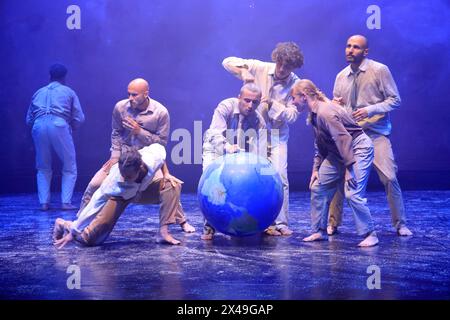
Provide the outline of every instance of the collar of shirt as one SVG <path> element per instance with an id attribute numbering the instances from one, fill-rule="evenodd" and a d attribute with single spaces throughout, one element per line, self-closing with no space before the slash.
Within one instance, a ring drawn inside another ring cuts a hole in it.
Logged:
<path id="1" fill-rule="evenodd" d="M 59 82 L 57 81 L 53 81 L 49 83 L 47 87 L 50 89 L 52 89 L 58 86 L 59 86 L 63 85 Z"/>
<path id="2" fill-rule="evenodd" d="M 288 83 L 292 80 L 293 76 L 293 75 L 292 71 L 285 79 L 280 80 L 275 78 L 275 73 L 276 65 L 277 64 L 273 63 L 268 72 L 268 74 L 272 79 L 274 84 L 275 83 L 279 83 L 284 84 Z"/>
<path id="3" fill-rule="evenodd" d="M 237 98 L 236 101 L 237 99 L 236 103 L 233 104 L 233 115 L 238 114 L 240 114 L 239 105 L 239 101 Z"/>
<path id="4" fill-rule="evenodd" d="M 139 114 L 153 113 L 155 111 L 155 107 L 152 101 L 149 97 L 147 97 L 148 101 L 148 106 L 145 110 L 139 111 Z M 127 103 L 127 108 L 132 108 L 129 100 Z"/>
<path id="5" fill-rule="evenodd" d="M 257 125 L 259 120 L 256 112 L 254 112 L 248 116 L 246 117 L 240 113 L 238 103 L 235 103 L 233 107 L 233 118 L 237 113 L 239 116 L 239 122 L 243 122 L 245 119 L 247 122 L 247 123 L 251 124 L 254 126 L 256 126 Z"/>
<path id="6" fill-rule="evenodd" d="M 363 72 L 367 71 L 369 60 L 368 58 L 364 58 L 364 59 L 360 65 L 357 72 L 355 73 Z M 350 64 L 347 68 L 346 74 L 347 76 L 348 77 L 354 73 L 351 67 L 351 65 Z"/>

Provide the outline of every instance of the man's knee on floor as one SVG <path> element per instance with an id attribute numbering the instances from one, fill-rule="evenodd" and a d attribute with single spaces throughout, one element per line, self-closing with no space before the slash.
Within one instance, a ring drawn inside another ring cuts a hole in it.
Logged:
<path id="1" fill-rule="evenodd" d="M 91 247 L 100 245 L 105 241 L 109 234 L 101 234 L 101 235 L 94 233 L 83 232 L 78 238 L 79 242 L 83 244 L 83 245 L 87 247 Z"/>

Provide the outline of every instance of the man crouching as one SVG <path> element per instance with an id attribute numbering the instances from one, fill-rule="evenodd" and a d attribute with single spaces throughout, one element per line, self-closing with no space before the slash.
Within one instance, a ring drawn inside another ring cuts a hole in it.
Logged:
<path id="1" fill-rule="evenodd" d="M 181 244 L 169 232 L 169 225 L 175 223 L 181 189 L 181 183 L 177 183 L 164 179 L 160 170 L 166 158 L 166 150 L 159 144 L 153 144 L 140 150 L 130 149 L 122 152 L 118 163 L 112 167 L 109 175 L 102 183 L 99 189 L 95 192 L 90 201 L 74 221 L 67 221 L 60 218 L 56 219 L 53 234 L 54 245 L 60 249 L 73 240 L 87 246 L 94 246 L 102 244 L 107 238 L 124 210 L 130 203 L 149 204 L 160 204 L 160 235 L 163 241 L 172 244 Z"/>

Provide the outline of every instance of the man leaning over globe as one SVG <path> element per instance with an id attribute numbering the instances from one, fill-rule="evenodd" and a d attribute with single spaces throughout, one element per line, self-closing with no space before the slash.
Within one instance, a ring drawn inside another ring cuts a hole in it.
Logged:
<path id="1" fill-rule="evenodd" d="M 240 152 L 251 152 L 267 157 L 267 141 L 266 124 L 262 117 L 256 110 L 261 101 L 261 90 L 255 83 L 247 83 L 242 86 L 238 97 L 230 98 L 221 101 L 215 110 L 213 116 L 209 129 L 205 132 L 203 142 L 203 173 L 214 160 L 225 154 Z M 203 233 L 200 239 L 207 240 L 212 240 L 215 232 L 215 230 L 205 218 Z"/>

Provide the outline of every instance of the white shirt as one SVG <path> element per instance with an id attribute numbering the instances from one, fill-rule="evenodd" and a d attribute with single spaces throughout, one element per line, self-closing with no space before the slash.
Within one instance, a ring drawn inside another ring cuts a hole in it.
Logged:
<path id="1" fill-rule="evenodd" d="M 231 67 L 246 67 L 250 73 L 255 77 L 255 84 L 259 86 L 262 92 L 262 100 L 270 99 L 272 103 L 270 110 L 266 104 L 261 104 L 258 110 L 265 121 L 268 127 L 271 131 L 272 145 L 273 146 L 279 143 L 287 143 L 289 136 L 289 129 L 288 125 L 296 121 L 299 113 L 295 105 L 291 103 L 291 99 L 290 92 L 292 87 L 299 78 L 292 72 L 287 78 L 281 81 L 275 79 L 275 70 L 276 64 L 252 59 L 244 59 L 236 57 L 228 57 L 223 60 L 222 64 L 225 69 L 229 72 L 240 78 L 240 75 L 234 73 Z M 274 130 L 278 130 L 279 140 L 274 137 Z"/>
<path id="2" fill-rule="evenodd" d="M 100 187 L 93 195 L 89 203 L 79 215 L 77 219 L 72 223 L 71 228 L 72 233 L 81 233 L 85 227 L 87 227 L 96 216 L 111 197 L 121 197 L 126 200 L 132 199 L 134 197 L 140 192 L 144 191 L 151 183 L 155 175 L 163 165 L 166 158 L 166 152 L 164 147 L 159 144 L 153 144 L 139 150 L 143 161 L 148 168 L 147 174 L 140 183 L 134 182 L 126 182 L 121 175 L 117 163 L 112 167 L 109 174 L 103 182 Z"/>
<path id="3" fill-rule="evenodd" d="M 229 98 L 220 102 L 216 108 L 209 129 L 205 132 L 204 139 L 204 150 L 209 151 L 215 150 L 218 154 L 223 155 L 226 147 L 235 143 L 229 140 L 230 139 L 242 132 L 242 122 L 244 121 L 244 117 L 239 110 L 239 102 L 238 98 Z M 258 153 L 258 143 L 261 150 L 265 147 L 263 139 L 267 139 L 262 130 L 266 128 L 264 120 L 256 110 L 246 118 L 250 127 L 246 129 L 253 129 L 256 137 L 250 139 L 250 152 Z M 237 132 L 233 132 L 231 125 L 233 118 L 237 115 L 239 115 L 239 126 Z"/>

